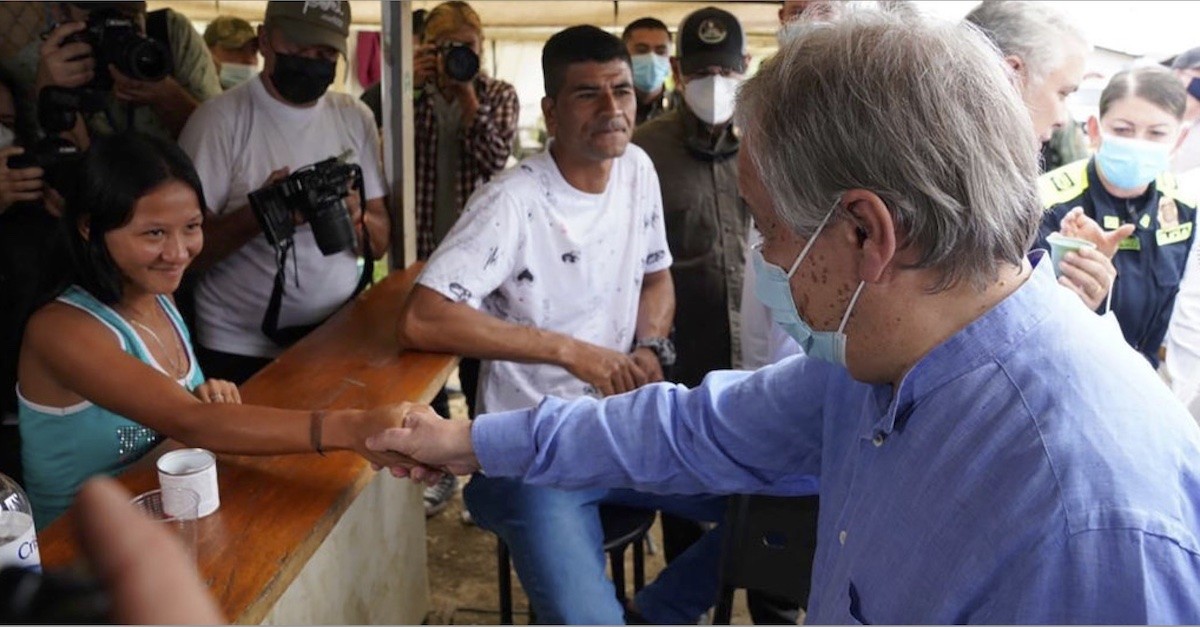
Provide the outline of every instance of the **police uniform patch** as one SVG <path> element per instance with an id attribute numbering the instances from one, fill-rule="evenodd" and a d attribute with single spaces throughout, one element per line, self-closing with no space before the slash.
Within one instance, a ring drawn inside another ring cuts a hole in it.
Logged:
<path id="1" fill-rule="evenodd" d="M 1103 228 L 1107 230 L 1114 230 L 1120 227 L 1120 219 L 1116 216 L 1111 215 L 1103 216 Z"/>
<path id="2" fill-rule="evenodd" d="M 1179 213 L 1177 205 L 1173 199 L 1164 195 L 1160 197 L 1158 205 L 1158 222 L 1160 230 L 1170 230 L 1179 226 Z"/>
<path id="3" fill-rule="evenodd" d="M 1149 214 L 1144 214 L 1138 222 L 1139 226 L 1143 229 L 1147 229 L 1150 228 L 1151 218 Z"/>
<path id="4" fill-rule="evenodd" d="M 1193 228 L 1193 223 L 1189 222 L 1182 225 L 1169 229 L 1161 229 L 1156 232 L 1156 242 L 1158 246 L 1164 246 L 1187 241 L 1191 236 Z"/>

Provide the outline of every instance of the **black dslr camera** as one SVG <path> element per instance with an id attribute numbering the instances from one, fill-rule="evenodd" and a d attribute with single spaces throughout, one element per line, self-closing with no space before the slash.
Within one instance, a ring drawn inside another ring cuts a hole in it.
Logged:
<path id="1" fill-rule="evenodd" d="M 107 92 L 112 89 L 113 81 L 107 66 L 111 63 L 124 75 L 137 80 L 153 82 L 161 80 L 171 73 L 173 66 L 170 50 L 162 43 L 140 33 L 134 20 L 127 14 L 111 8 L 100 8 L 90 12 L 85 29 L 71 36 L 65 41 L 88 43 L 91 47 L 95 62 L 94 78 L 83 87 Z"/>
<path id="2" fill-rule="evenodd" d="M 76 167 L 83 157 L 83 153 L 73 142 L 54 136 L 49 136 L 26 148 L 24 153 L 8 157 L 7 164 L 8 169 L 20 169 L 40 166 L 44 170 L 43 178 L 45 185 L 65 195 L 75 179 Z"/>
<path id="3" fill-rule="evenodd" d="M 349 185 L 352 181 L 361 195 L 363 185 L 361 168 L 356 164 L 342 163 L 336 156 L 295 171 L 282 181 L 249 194 L 250 205 L 269 243 L 278 250 L 290 249 L 295 229 L 293 212 L 299 212 L 310 224 L 319 249 L 326 256 L 354 248 L 356 243 L 356 235 L 345 200 L 349 193 Z"/>
<path id="4" fill-rule="evenodd" d="M 444 73 L 452 79 L 461 82 L 471 81 L 478 73 L 480 68 L 480 58 L 471 48 L 468 44 L 457 42 L 446 42 L 440 46 L 439 50 L 443 60 Z"/>

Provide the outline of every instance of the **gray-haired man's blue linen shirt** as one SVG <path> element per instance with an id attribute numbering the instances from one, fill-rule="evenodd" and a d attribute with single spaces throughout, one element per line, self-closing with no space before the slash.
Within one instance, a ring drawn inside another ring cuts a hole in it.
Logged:
<path id="1" fill-rule="evenodd" d="M 1146 363 L 1109 325 L 1056 283 L 1048 260 L 1035 251 L 1033 277 L 1008 298 L 920 360 L 896 389 L 854 382 L 846 370 L 800 356 L 755 373 L 718 371 L 692 391 L 662 383 L 609 399 L 545 400 L 538 408 L 483 416 L 474 425 L 472 438 L 484 473 L 566 488 L 626 486 L 656 492 L 804 494 L 820 478 L 819 540 L 806 623 L 1200 623 L 1200 430 Z"/>

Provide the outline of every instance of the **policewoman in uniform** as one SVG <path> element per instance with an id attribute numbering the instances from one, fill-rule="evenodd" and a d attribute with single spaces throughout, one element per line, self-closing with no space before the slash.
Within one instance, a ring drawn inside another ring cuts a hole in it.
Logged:
<path id="1" fill-rule="evenodd" d="M 1180 189 L 1169 171 L 1170 157 L 1183 135 L 1182 119 L 1186 106 L 1186 93 L 1176 77 L 1163 68 L 1145 67 L 1116 74 L 1100 96 L 1099 117 L 1088 120 L 1088 135 L 1099 148 L 1093 158 L 1072 163 L 1042 175 L 1039 188 L 1046 209 L 1036 246 L 1049 249 L 1045 238 L 1054 232 L 1086 237 L 1098 243 L 1101 250 L 1112 254 L 1117 276 L 1106 301 L 1099 302 L 1098 313 L 1112 310 L 1127 341 L 1156 367 L 1178 288 L 1195 233 L 1196 205 L 1191 196 Z M 1071 285 L 1083 298 L 1108 286 Z M 1073 227 L 1086 222 L 1096 232 L 1093 237 Z"/>

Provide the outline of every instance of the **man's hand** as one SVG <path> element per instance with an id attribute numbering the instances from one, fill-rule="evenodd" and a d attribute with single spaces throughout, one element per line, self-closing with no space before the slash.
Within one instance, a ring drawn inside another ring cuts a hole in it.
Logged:
<path id="1" fill-rule="evenodd" d="M 1130 236 L 1137 227 L 1133 224 L 1125 224 L 1112 231 L 1104 231 L 1099 224 L 1085 214 L 1082 207 L 1075 207 L 1068 212 L 1060 222 L 1060 233 L 1065 236 L 1089 241 L 1096 245 L 1098 250 L 1109 258 L 1113 257 L 1119 248 L 1120 242 Z"/>
<path id="2" fill-rule="evenodd" d="M 639 347 L 632 352 L 631 356 L 634 361 L 646 375 L 648 383 L 660 382 L 664 380 L 664 375 L 662 371 L 661 364 L 656 353 L 648 347 Z"/>
<path id="3" fill-rule="evenodd" d="M 203 402 L 208 403 L 220 403 L 241 404 L 240 393 L 236 385 L 229 381 L 217 379 L 208 379 L 193 391 L 193 395 Z"/>
<path id="4" fill-rule="evenodd" d="M 0 214 L 16 203 L 24 201 L 35 201 L 43 198 L 43 170 L 37 167 L 17 169 L 9 169 L 7 163 L 9 157 L 25 153 L 23 147 L 11 146 L 0 150 Z"/>
<path id="5" fill-rule="evenodd" d="M 102 477 L 89 480 L 78 494 L 76 524 L 83 551 L 92 569 L 107 589 L 113 603 L 112 622 L 116 624 L 224 624 L 224 619 L 197 572 L 193 561 L 177 538 L 173 537 L 168 527 L 150 520 L 141 514 L 130 504 L 131 494 L 110 478 Z"/>
<path id="6" fill-rule="evenodd" d="M 572 340 L 565 366 L 570 373 L 592 386 L 604 396 L 609 396 L 633 390 L 649 382 L 647 375 L 631 355 L 624 354 L 582 341 Z"/>
<path id="7" fill-rule="evenodd" d="M 164 109 L 171 107 L 190 100 L 190 94 L 177 82 L 173 76 L 167 76 L 157 81 L 144 81 L 131 78 L 125 75 L 114 65 L 109 64 L 108 69 L 113 78 L 113 94 L 118 100 L 137 105 L 148 105 Z"/>
<path id="8" fill-rule="evenodd" d="M 1097 309 L 1107 296 L 1117 275 L 1117 271 L 1110 258 L 1097 249 L 1082 248 L 1068 253 L 1063 257 L 1060 267 L 1062 274 L 1059 278 L 1059 283 L 1077 293 L 1087 306 L 1093 310 Z"/>
<path id="9" fill-rule="evenodd" d="M 399 463 L 388 464 L 394 476 L 401 477 L 409 476 L 416 481 L 432 485 L 446 472 L 461 475 L 471 474 L 480 468 L 474 453 L 471 438 L 471 422 L 459 420 L 443 420 L 428 406 L 405 403 L 389 409 L 404 416 L 399 424 L 376 433 L 366 439 L 366 449 L 381 454 L 388 454 L 404 459 Z"/>
<path id="10" fill-rule="evenodd" d="M 80 42 L 73 42 L 64 44 L 64 40 L 86 28 L 86 24 L 82 22 L 68 22 L 60 25 L 53 30 L 39 48 L 39 56 L 36 83 L 36 89 L 39 93 L 42 87 L 57 86 L 67 88 L 79 87 L 91 81 L 94 76 L 95 62 L 90 44 Z"/>
<path id="11" fill-rule="evenodd" d="M 413 76 L 414 86 L 421 87 L 427 84 L 438 72 L 438 60 L 437 49 L 435 45 L 431 43 L 419 45 L 414 47 Z"/>

